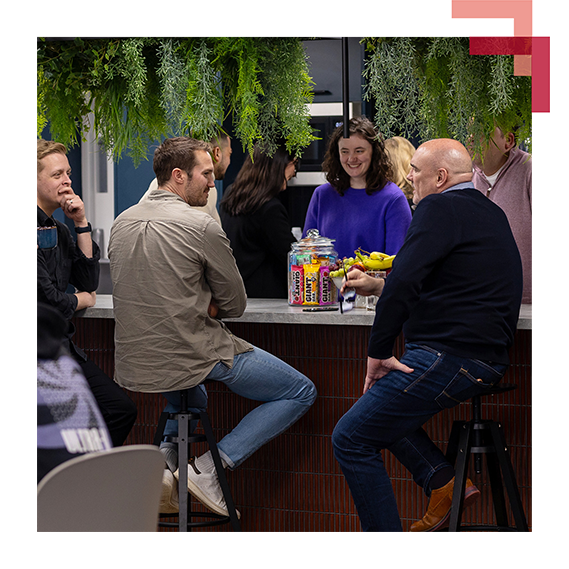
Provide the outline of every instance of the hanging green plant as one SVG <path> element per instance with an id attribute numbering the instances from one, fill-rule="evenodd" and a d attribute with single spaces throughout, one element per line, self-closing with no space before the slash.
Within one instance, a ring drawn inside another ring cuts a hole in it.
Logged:
<path id="1" fill-rule="evenodd" d="M 46 80 L 44 75 L 43 70 L 38 70 L 38 83 L 37 106 L 37 133 L 38 139 L 41 135 L 48 122 L 46 117 L 45 92 L 45 84 Z"/>
<path id="2" fill-rule="evenodd" d="M 479 151 L 498 125 L 503 131 L 517 131 L 518 140 L 523 141 L 531 149 L 531 77 L 513 75 L 513 56 L 489 56 L 469 55 L 469 38 L 437 38 L 364 38 L 366 50 L 364 97 L 375 104 L 375 122 L 385 137 L 399 136 L 416 137 L 422 142 L 432 138 L 449 137 L 474 145 L 474 151 Z"/>
<path id="3" fill-rule="evenodd" d="M 302 43 L 298 38 L 177 38 L 75 39 L 71 41 L 49 41 L 39 38 L 37 55 L 38 93 L 38 137 L 49 121 L 52 138 L 72 147 L 92 129 L 110 154 L 117 160 L 126 150 L 138 162 L 146 157 L 149 145 L 161 137 L 186 134 L 205 139 L 211 138 L 226 118 L 231 117 L 235 135 L 250 154 L 258 141 L 272 154 L 278 140 L 284 139 L 289 150 L 297 155 L 315 139 L 309 123 L 308 104 L 313 101 L 312 84 Z"/>

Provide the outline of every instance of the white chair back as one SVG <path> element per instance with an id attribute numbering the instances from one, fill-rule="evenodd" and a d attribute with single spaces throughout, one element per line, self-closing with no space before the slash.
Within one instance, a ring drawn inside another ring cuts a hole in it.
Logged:
<path id="1" fill-rule="evenodd" d="M 157 527 L 164 463 L 163 455 L 155 445 L 129 445 L 101 452 L 86 454 L 62 463 L 52 470 L 39 482 L 37 490 L 37 532 L 137 532 L 156 531 Z"/>

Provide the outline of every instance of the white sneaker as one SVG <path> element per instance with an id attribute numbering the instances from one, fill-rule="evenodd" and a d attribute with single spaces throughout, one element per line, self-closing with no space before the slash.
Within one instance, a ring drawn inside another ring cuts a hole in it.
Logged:
<path id="1" fill-rule="evenodd" d="M 174 480 L 172 472 L 166 468 L 163 474 L 161 499 L 160 500 L 160 506 L 159 513 L 168 514 L 178 513 L 179 509 L 178 494 L 178 485 Z"/>
<path id="2" fill-rule="evenodd" d="M 198 500 L 210 510 L 220 515 L 227 516 L 229 515 L 221 487 L 216 472 L 200 472 L 195 465 L 195 457 L 189 460 L 188 469 L 188 491 Z M 174 474 L 174 479 L 179 480 L 179 468 Z M 237 517 L 240 518 L 240 512 L 236 510 Z"/>

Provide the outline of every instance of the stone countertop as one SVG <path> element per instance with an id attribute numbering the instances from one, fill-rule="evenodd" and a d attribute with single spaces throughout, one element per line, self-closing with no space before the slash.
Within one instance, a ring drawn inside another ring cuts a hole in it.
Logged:
<path id="1" fill-rule="evenodd" d="M 291 306 L 283 299 L 248 299 L 246 311 L 240 318 L 225 319 L 226 322 L 273 323 L 280 324 L 310 324 L 333 325 L 349 325 L 372 326 L 375 312 L 360 308 L 355 308 L 343 314 L 338 311 L 320 312 L 304 312 L 302 306 Z M 95 306 L 80 312 L 77 316 L 92 318 L 114 318 L 112 295 L 97 295 L 97 301 Z M 520 316 L 518 323 L 518 329 L 532 330 L 532 305 L 521 305 Z"/>

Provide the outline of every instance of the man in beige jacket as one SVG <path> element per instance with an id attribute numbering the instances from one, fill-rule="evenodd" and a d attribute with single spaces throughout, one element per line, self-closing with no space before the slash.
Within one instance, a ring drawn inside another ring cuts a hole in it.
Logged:
<path id="1" fill-rule="evenodd" d="M 317 394 L 312 382 L 299 372 L 272 355 L 231 334 L 220 318 L 241 317 L 246 307 L 245 289 L 227 238 L 220 225 L 195 206 L 204 206 L 213 185 L 213 166 L 208 143 L 184 137 L 165 140 L 155 152 L 153 165 L 159 188 L 150 192 L 147 198 L 123 212 L 116 219 L 111 230 L 109 249 L 115 319 L 115 379 L 121 386 L 134 391 L 162 393 L 168 402 L 167 411 L 176 413 L 180 408 L 180 390 L 192 388 L 191 407 L 205 406 L 207 399 L 202 383 L 206 380 L 220 381 L 236 394 L 263 403 L 253 410 L 217 444 L 224 466 L 234 469 L 260 447 L 287 429 L 309 410 Z M 188 490 L 207 507 L 219 514 L 228 515 L 210 451 L 190 461 L 188 472 Z M 164 436 L 176 435 L 177 424 L 170 421 Z M 167 463 L 177 477 L 177 466 L 167 459 Z"/>

